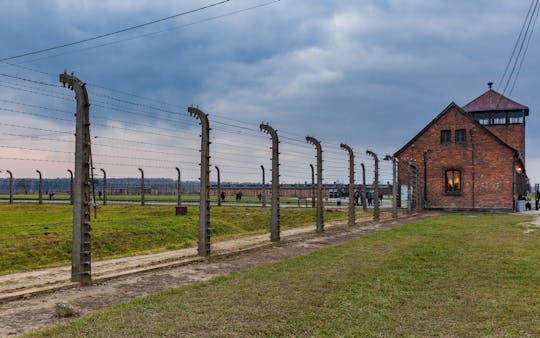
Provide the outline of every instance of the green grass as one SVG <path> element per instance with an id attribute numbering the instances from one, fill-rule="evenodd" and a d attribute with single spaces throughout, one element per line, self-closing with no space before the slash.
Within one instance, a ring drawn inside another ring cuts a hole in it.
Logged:
<path id="1" fill-rule="evenodd" d="M 174 206 L 148 205 L 144 207 L 137 205 L 108 205 L 99 207 L 96 220 L 92 219 L 92 257 L 98 260 L 115 257 L 182 248 L 195 245 L 198 237 L 198 209 L 189 205 L 187 216 L 174 216 Z M 0 204 L 0 273 L 8 273 L 71 263 L 71 243 L 72 215 L 71 206 L 65 204 L 41 205 L 26 203 L 10 204 Z M 211 221 L 213 241 L 239 235 L 269 231 L 269 208 L 249 207 L 211 207 Z M 314 209 L 302 209 L 286 208 L 281 211 L 282 229 L 314 223 L 315 215 Z M 327 221 L 347 219 L 346 209 L 327 213 L 325 217 Z"/>
<path id="2" fill-rule="evenodd" d="M 145 201 L 158 202 L 177 203 L 177 195 L 159 195 L 145 194 Z M 142 196 L 135 194 L 131 195 L 107 195 L 108 201 L 131 202 L 139 202 Z M 243 196 L 239 202 L 235 200 L 234 196 L 227 196 L 224 203 L 261 203 L 256 196 Z M 32 194 L 15 194 L 13 197 L 15 201 L 19 201 L 38 200 L 38 196 L 37 192 Z M 182 194 L 182 201 L 187 202 L 198 202 L 200 198 L 199 194 Z M 297 204 L 299 199 L 296 197 L 285 197 L 280 198 L 281 203 L 286 204 Z M 55 193 L 54 197 L 56 201 L 66 201 L 70 199 L 70 195 L 67 193 Z M 0 200 L 9 200 L 9 194 L 4 193 L 0 193 Z M 49 195 L 44 192 L 42 197 L 45 202 L 49 202 Z M 212 203 L 217 202 L 217 196 L 211 196 Z M 267 201 L 270 202 L 270 197 L 267 195 Z M 96 199 L 100 199 L 97 193 L 96 194 Z"/>
<path id="3" fill-rule="evenodd" d="M 31 335 L 36 337 L 181 336 L 208 336 L 225 337 L 250 336 L 393 337 L 400 336 L 515 337 L 540 336 L 540 228 L 531 233 L 524 233 L 526 226 L 518 224 L 529 218 L 506 215 L 444 215 L 350 241 L 344 244 L 273 264 L 133 300 L 101 311 L 96 314 Z"/>

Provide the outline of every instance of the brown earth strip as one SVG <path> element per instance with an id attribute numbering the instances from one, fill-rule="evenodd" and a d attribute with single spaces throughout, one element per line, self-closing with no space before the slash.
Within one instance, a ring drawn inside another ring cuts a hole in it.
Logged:
<path id="1" fill-rule="evenodd" d="M 215 277 L 311 252 L 318 249 L 342 243 L 353 238 L 364 236 L 378 231 L 392 228 L 418 219 L 428 217 L 435 214 L 423 214 L 417 216 L 402 218 L 397 221 L 389 219 L 376 223 L 363 221 L 354 227 L 348 227 L 345 222 L 329 224 L 323 234 L 315 234 L 313 226 L 285 232 L 280 245 L 268 245 L 268 234 L 262 235 L 248 236 L 217 245 L 216 254 L 220 255 L 204 261 L 195 260 L 182 263 L 172 260 L 146 266 L 139 265 L 137 270 L 125 275 L 121 268 L 128 261 L 137 261 L 140 257 L 128 257 L 112 261 L 120 271 L 117 278 L 113 274 L 105 275 L 102 280 L 89 287 L 81 287 L 70 285 L 61 285 L 62 288 L 47 292 L 42 291 L 35 294 L 27 294 L 23 298 L 5 302 L 0 305 L 0 337 L 22 334 L 29 331 L 47 327 L 68 320 L 55 317 L 55 304 L 60 302 L 67 303 L 82 316 L 87 315 L 114 304 L 155 292 L 209 279 Z M 59 273 L 62 279 L 68 279 L 69 275 Z M 43 270 L 26 274 L 38 273 L 43 275 Z M 260 243 L 261 236 L 266 243 Z"/>

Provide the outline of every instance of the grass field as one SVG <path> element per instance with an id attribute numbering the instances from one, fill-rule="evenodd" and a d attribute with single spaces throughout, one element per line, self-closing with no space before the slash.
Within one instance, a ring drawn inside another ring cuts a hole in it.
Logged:
<path id="1" fill-rule="evenodd" d="M 177 203 L 177 195 L 155 195 L 147 194 L 145 197 L 145 201 L 154 202 L 158 202 Z M 107 198 L 109 201 L 130 202 L 137 202 L 141 200 L 140 195 L 108 195 Z M 256 196 L 243 196 L 239 202 L 235 200 L 234 196 L 227 196 L 224 203 L 261 203 Z M 13 197 L 15 201 L 38 201 L 38 193 L 34 194 L 15 194 Z M 200 198 L 199 194 L 182 194 L 182 201 L 187 202 L 198 202 Z M 281 197 L 279 202 L 286 204 L 297 204 L 299 199 L 296 197 Z M 55 193 L 54 198 L 55 201 L 68 201 L 71 196 L 67 193 Z M 9 201 L 9 194 L 2 193 L 4 194 L 0 194 L 0 200 Z M 49 195 L 44 192 L 43 195 L 43 200 L 48 203 L 49 200 Z M 217 202 L 217 196 L 211 196 L 212 203 Z M 96 192 L 96 198 L 101 205 L 101 200 Z M 270 202 L 270 197 L 267 196 L 267 201 Z"/>
<path id="2" fill-rule="evenodd" d="M 187 216 L 174 216 L 174 206 L 148 205 L 144 207 L 137 205 L 108 205 L 99 207 L 96 220 L 92 219 L 92 257 L 98 260 L 108 258 L 187 247 L 196 244 L 198 233 L 198 208 L 189 206 Z M 71 242 L 72 214 L 71 207 L 66 204 L 42 205 L 22 203 L 12 205 L 0 204 L 0 258 L 0 274 L 28 270 L 42 267 L 69 264 L 71 260 Z M 211 221 L 213 241 L 237 235 L 269 231 L 269 208 L 251 207 L 212 207 L 211 212 Z M 287 208 L 281 210 L 282 229 L 315 223 L 315 210 L 310 208 Z M 341 211 L 325 212 L 327 221 L 347 219 L 346 208 Z"/>
<path id="3" fill-rule="evenodd" d="M 176 336 L 337 336 L 363 337 L 430 336 L 479 336 L 514 337 L 540 336 L 540 229 L 526 233 L 527 226 L 519 224 L 529 218 L 506 215 L 444 215 L 350 241 L 344 244 L 266 266 L 141 298 L 110 308 L 88 317 L 33 334 L 37 337 Z"/>

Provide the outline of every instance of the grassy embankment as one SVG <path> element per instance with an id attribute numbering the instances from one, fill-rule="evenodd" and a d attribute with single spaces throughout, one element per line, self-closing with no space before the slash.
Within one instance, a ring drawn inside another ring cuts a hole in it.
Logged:
<path id="1" fill-rule="evenodd" d="M 154 202 L 177 203 L 177 195 L 157 195 L 145 194 L 145 201 Z M 135 195 L 108 195 L 107 197 L 109 201 L 125 202 L 137 202 L 141 199 L 140 195 L 133 194 Z M 256 196 L 243 196 L 240 201 L 236 201 L 234 196 L 226 196 L 225 203 L 255 203 L 253 204 L 261 203 Z M 38 193 L 33 194 L 15 194 L 13 197 L 15 201 L 38 201 Z M 199 194 L 182 194 L 182 201 L 189 203 L 198 202 L 200 198 Z M 55 193 L 54 197 L 54 201 L 68 201 L 71 196 L 67 193 Z M 286 204 L 297 204 L 299 199 L 296 197 L 281 197 L 280 202 Z M 0 194 L 0 201 L 5 201 L 9 200 L 9 194 Z M 44 193 L 43 194 L 43 201 L 49 203 L 49 195 Z M 213 204 L 217 202 L 217 196 L 211 196 L 211 201 Z M 102 204 L 97 193 L 95 198 L 99 200 L 99 204 Z M 267 195 L 267 201 L 270 201 L 270 197 Z"/>
<path id="2" fill-rule="evenodd" d="M 369 336 L 376 337 L 415 336 L 496 336 L 513 337 L 540 336 L 540 229 L 530 232 L 525 231 L 528 226 L 518 224 L 529 218 L 505 215 L 444 215 L 350 241 L 344 244 L 266 266 L 159 293 L 118 305 L 82 319 L 34 334 L 39 337 L 58 336 L 64 337 L 85 336 L 99 337 L 112 336 L 298 336 Z"/>
<path id="3" fill-rule="evenodd" d="M 174 206 L 148 205 L 144 207 L 137 205 L 108 205 L 99 207 L 96 220 L 92 219 L 92 246 L 93 258 L 98 260 L 108 258 L 187 247 L 196 244 L 198 233 L 198 208 L 189 206 L 187 216 L 174 216 Z M 0 208 L 0 274 L 70 263 L 72 218 L 71 207 L 66 204 L 42 205 L 23 203 L 11 205 L 1 203 Z M 249 207 L 212 207 L 211 212 L 212 232 L 215 240 L 237 235 L 269 231 L 269 208 Z M 310 224 L 314 224 L 315 214 L 314 208 L 303 209 L 285 208 L 281 211 L 282 229 Z M 347 219 L 346 209 L 338 211 L 327 212 L 325 217 L 328 221 Z"/>

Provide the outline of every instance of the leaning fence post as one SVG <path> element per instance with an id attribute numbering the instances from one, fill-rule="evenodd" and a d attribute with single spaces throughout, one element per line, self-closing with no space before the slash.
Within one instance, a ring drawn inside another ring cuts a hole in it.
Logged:
<path id="1" fill-rule="evenodd" d="M 220 170 L 218 166 L 215 166 L 215 167 L 217 174 L 217 206 L 221 206 L 221 183 L 220 174 Z"/>
<path id="2" fill-rule="evenodd" d="M 367 149 L 366 154 L 372 156 L 374 159 L 374 167 L 375 165 L 374 174 L 374 221 L 379 221 L 380 217 L 380 206 L 378 182 L 379 180 L 379 162 L 377 154 Z"/>
<path id="3" fill-rule="evenodd" d="M 280 206 L 279 165 L 279 140 L 276 130 L 267 124 L 261 123 L 260 126 L 261 131 L 270 135 L 272 142 L 272 181 L 271 210 L 271 242 L 280 242 Z"/>
<path id="4" fill-rule="evenodd" d="M 71 280 L 86 285 L 91 285 L 91 235 L 90 212 L 90 154 L 91 146 L 89 112 L 89 105 L 88 94 L 84 83 L 77 78 L 64 72 L 64 74 L 59 74 L 60 81 L 70 89 L 75 91 L 77 104 L 76 117 L 75 173 L 73 195 L 74 200 L 73 209 L 72 264 Z"/>
<path id="5" fill-rule="evenodd" d="M 260 165 L 262 172 L 262 190 L 261 195 L 262 207 L 266 207 L 266 190 L 265 173 L 265 169 L 263 165 Z"/>
<path id="6" fill-rule="evenodd" d="M 209 257 L 211 252 L 210 239 L 211 241 L 210 214 L 210 151 L 209 147 L 210 143 L 209 138 L 210 127 L 209 126 L 208 115 L 197 108 L 189 106 L 188 111 L 191 116 L 199 119 L 202 130 L 201 135 L 201 152 L 200 175 L 200 194 L 199 217 L 199 230 L 198 253 L 200 256 Z"/>
<path id="7" fill-rule="evenodd" d="M 43 197 L 42 192 L 43 188 L 42 175 L 40 171 L 41 170 L 36 170 L 39 176 L 38 187 L 38 204 L 42 204 L 43 202 Z"/>
<path id="8" fill-rule="evenodd" d="M 354 176 L 355 172 L 354 171 L 354 154 L 352 148 L 346 144 L 341 143 L 340 146 L 342 149 L 347 151 L 349 155 L 349 185 L 348 189 L 349 195 L 349 201 L 348 210 L 349 212 L 348 225 L 351 226 L 355 225 L 355 212 L 354 193 L 354 189 L 355 181 Z"/>
<path id="9" fill-rule="evenodd" d="M 176 166 L 177 176 L 177 206 L 181 206 L 181 172 L 179 168 L 177 167 Z"/>
<path id="10" fill-rule="evenodd" d="M 6 172 L 10 175 L 9 192 L 9 204 L 13 204 L 13 175 L 11 171 L 10 170 L 6 170 Z"/>
<path id="11" fill-rule="evenodd" d="M 103 174 L 103 182 L 102 191 L 103 205 L 107 205 L 107 178 L 106 171 L 102 168 L 100 168 Z"/>
<path id="12" fill-rule="evenodd" d="M 314 145 L 316 149 L 317 169 L 317 199 L 316 218 L 316 222 L 317 232 L 324 232 L 324 211 L 322 187 L 322 181 L 323 183 L 322 174 L 322 149 L 321 145 L 319 141 L 313 137 L 307 135 L 306 141 Z"/>

